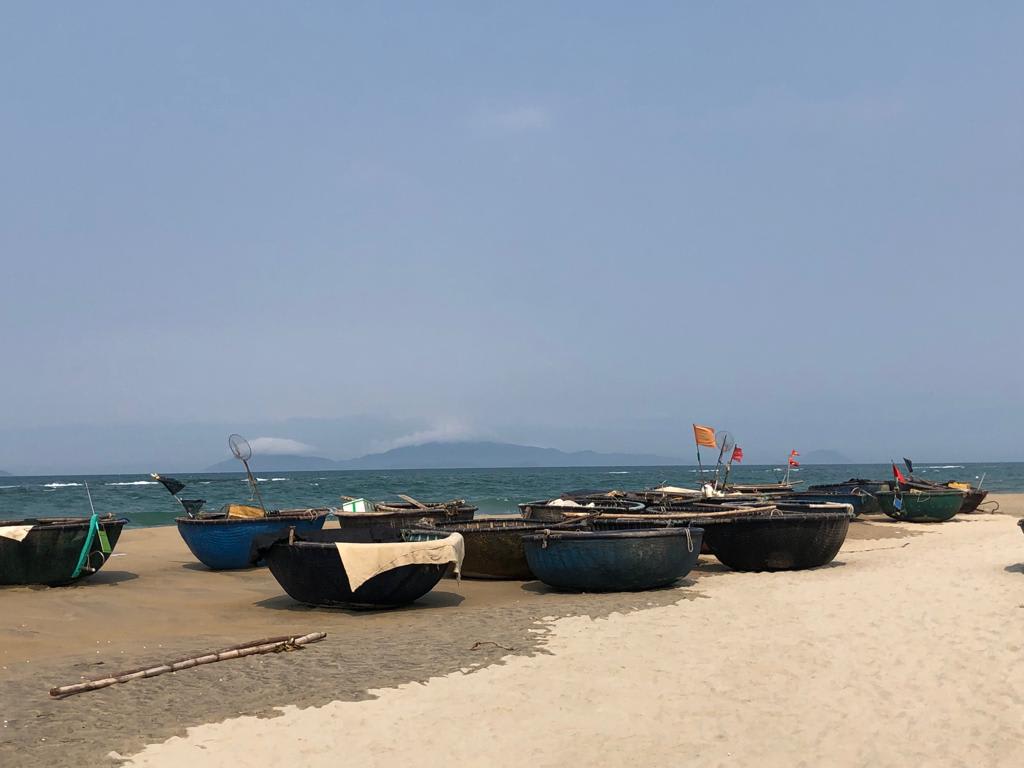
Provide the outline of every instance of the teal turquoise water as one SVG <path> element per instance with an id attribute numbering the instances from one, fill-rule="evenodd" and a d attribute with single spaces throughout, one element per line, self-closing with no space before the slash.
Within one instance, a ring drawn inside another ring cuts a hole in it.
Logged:
<path id="1" fill-rule="evenodd" d="M 339 505 L 341 495 L 380 500 L 404 493 L 425 501 L 463 498 L 479 507 L 481 514 L 514 514 L 518 503 L 556 496 L 564 491 L 582 489 L 637 490 L 664 483 L 694 486 L 698 471 L 692 467 L 590 467 L 586 468 L 536 468 L 306 472 L 260 473 L 259 488 L 268 507 L 279 508 Z M 170 525 L 181 509 L 161 485 L 142 475 L 43 476 L 17 477 L 0 476 L 0 519 L 87 515 L 90 511 L 84 485 L 88 483 L 97 512 L 127 517 L 134 526 Z M 984 474 L 984 487 L 993 491 L 1024 492 L 1024 463 L 969 464 L 971 463 L 916 464 L 916 475 L 922 479 L 978 481 Z M 243 473 L 233 474 L 178 474 L 174 476 L 188 485 L 181 497 L 207 499 L 207 508 L 216 508 L 228 501 L 245 502 L 251 498 Z M 804 466 L 792 475 L 804 485 L 841 481 L 853 477 L 884 479 L 892 476 L 889 464 Z M 735 482 L 770 482 L 782 475 L 778 468 L 753 465 L 732 472 Z"/>

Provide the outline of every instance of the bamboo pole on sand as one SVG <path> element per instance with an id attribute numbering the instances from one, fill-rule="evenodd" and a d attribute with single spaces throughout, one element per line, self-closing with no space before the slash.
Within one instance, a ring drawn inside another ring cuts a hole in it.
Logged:
<path id="1" fill-rule="evenodd" d="M 174 672 L 202 665 L 251 655 L 300 649 L 304 645 L 320 641 L 327 636 L 323 631 L 300 636 L 285 636 L 269 638 L 243 643 L 200 656 L 184 658 L 150 667 L 143 667 L 75 684 L 51 688 L 49 692 L 52 697 L 61 698 L 83 692 L 96 690 L 135 679 L 153 677 L 170 672 Z"/>

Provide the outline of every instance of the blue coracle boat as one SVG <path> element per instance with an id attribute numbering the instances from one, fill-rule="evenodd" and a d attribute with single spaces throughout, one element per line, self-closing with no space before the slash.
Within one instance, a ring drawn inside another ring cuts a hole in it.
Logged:
<path id="1" fill-rule="evenodd" d="M 298 534 L 322 529 L 329 513 L 329 509 L 310 509 L 306 510 L 286 510 L 268 513 L 266 517 L 254 518 L 207 517 L 177 517 L 176 521 L 179 533 L 194 556 L 211 570 L 237 569 L 251 567 L 250 554 L 254 538 L 266 534 L 286 533 L 293 526 Z"/>
<path id="2" fill-rule="evenodd" d="M 583 592 L 637 591 L 667 586 L 684 576 L 694 567 L 700 552 L 703 533 L 701 528 L 678 527 L 650 530 L 586 531 L 548 530 L 523 536 L 526 559 L 534 575 L 547 585 L 560 589 Z"/>

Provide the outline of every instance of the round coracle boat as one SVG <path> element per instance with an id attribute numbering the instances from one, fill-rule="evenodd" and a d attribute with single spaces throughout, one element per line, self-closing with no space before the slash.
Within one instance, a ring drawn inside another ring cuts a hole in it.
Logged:
<path id="1" fill-rule="evenodd" d="M 673 516 L 677 522 L 683 520 L 705 528 L 704 541 L 709 551 L 722 563 L 733 570 L 754 571 L 801 570 L 825 565 L 834 559 L 845 540 L 853 514 L 847 505 L 840 505 L 841 509 L 826 509 L 819 511 L 786 511 L 773 506 L 761 508 L 690 515 L 687 519 L 678 515 Z"/>
<path id="2" fill-rule="evenodd" d="M 524 548 L 531 571 L 544 583 L 557 589 L 581 592 L 637 591 L 669 586 L 688 573 L 696 563 L 701 549 L 702 529 L 686 527 L 645 530 L 585 531 L 548 529 L 523 536 Z"/>
<path id="3" fill-rule="evenodd" d="M 445 502 L 423 502 L 418 506 L 409 502 L 375 502 L 367 510 L 352 512 L 340 509 L 333 512 L 342 528 L 390 526 L 396 528 L 405 528 L 449 522 L 471 522 L 478 508 L 459 499 Z"/>
<path id="4" fill-rule="evenodd" d="M 207 567 L 214 570 L 227 570 L 251 567 L 250 556 L 255 537 L 285 532 L 293 525 L 299 532 L 309 532 L 323 528 L 330 509 L 323 509 L 285 510 L 267 513 L 265 517 L 239 518 L 221 516 L 179 517 L 175 520 L 179 533 L 194 556 Z"/>
<path id="5" fill-rule="evenodd" d="M 405 605 L 418 599 L 433 589 L 452 565 L 458 573 L 462 560 L 463 546 L 461 534 L 442 531 L 407 531 L 388 526 L 342 529 L 330 529 L 301 534 L 295 531 L 280 537 L 261 537 L 254 548 L 253 558 L 262 558 L 285 592 L 296 601 L 317 606 L 381 609 Z"/>
<path id="6" fill-rule="evenodd" d="M 465 543 L 465 555 L 462 567 L 462 576 L 467 578 L 486 579 L 531 580 L 535 578 L 527 563 L 522 536 L 525 534 L 543 530 L 548 524 L 514 518 L 484 519 L 469 522 L 439 523 L 434 530 L 461 533 Z"/>
<path id="7" fill-rule="evenodd" d="M 905 488 L 876 493 L 876 496 L 883 512 L 890 518 L 901 521 L 926 523 L 943 522 L 950 520 L 959 512 L 963 504 L 966 495 L 962 490 L 931 488 L 926 490 L 917 488 Z"/>
<path id="8" fill-rule="evenodd" d="M 59 586 L 74 583 L 99 571 L 110 557 L 127 520 L 122 518 L 96 516 L 94 526 L 92 518 L 36 518 L 0 521 L 0 585 L 36 585 Z"/>
<path id="9" fill-rule="evenodd" d="M 645 508 L 644 502 L 618 499 L 579 499 L 559 499 L 535 501 L 518 505 L 522 518 L 531 521 L 555 523 L 564 521 L 573 517 L 607 514 L 624 514 L 640 512 Z"/>

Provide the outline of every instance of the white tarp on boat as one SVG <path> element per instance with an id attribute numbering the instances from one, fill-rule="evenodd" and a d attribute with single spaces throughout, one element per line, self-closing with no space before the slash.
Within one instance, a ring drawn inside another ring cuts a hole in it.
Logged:
<path id="1" fill-rule="evenodd" d="M 456 575 L 460 575 L 464 552 L 464 540 L 460 533 L 453 533 L 442 539 L 419 541 L 382 543 L 359 543 L 337 542 L 336 546 L 348 579 L 350 589 L 354 591 L 371 578 L 379 574 L 402 566 L 416 564 L 439 564 L 454 563 Z"/>
<path id="2" fill-rule="evenodd" d="M 18 525 L 16 526 L 8 526 L 0 527 L 0 537 L 7 538 L 19 542 L 23 541 L 33 527 L 32 525 Z"/>

